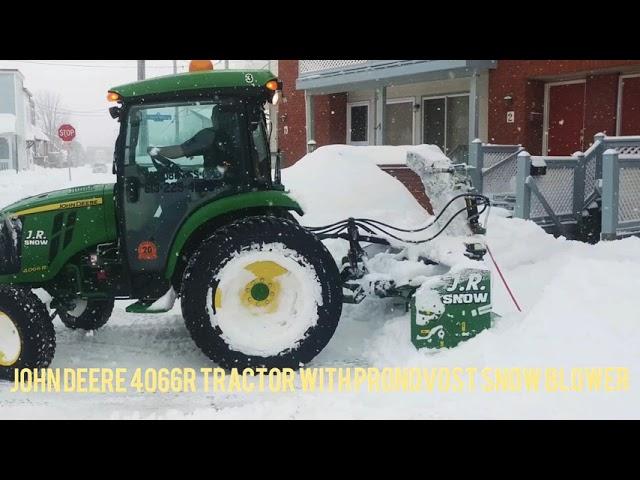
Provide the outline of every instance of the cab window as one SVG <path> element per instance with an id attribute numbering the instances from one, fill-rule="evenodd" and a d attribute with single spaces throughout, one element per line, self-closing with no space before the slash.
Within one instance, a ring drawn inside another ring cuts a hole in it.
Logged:
<path id="1" fill-rule="evenodd" d="M 156 105 L 149 104 L 133 106 L 129 112 L 125 150 L 126 160 L 128 164 L 136 164 L 152 171 L 156 169 L 149 152 L 155 147 L 166 147 L 179 146 L 183 154 L 170 160 L 183 170 L 198 172 L 208 169 L 216 171 L 223 165 L 239 167 L 242 162 L 245 142 L 243 140 L 246 130 L 244 107 L 241 101 L 228 100 L 224 101 L 191 102 Z"/>

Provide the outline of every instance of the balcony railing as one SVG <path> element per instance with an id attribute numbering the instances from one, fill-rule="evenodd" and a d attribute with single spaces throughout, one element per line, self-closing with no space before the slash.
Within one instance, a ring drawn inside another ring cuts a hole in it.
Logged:
<path id="1" fill-rule="evenodd" d="M 369 61 L 367 60 L 300 60 L 299 65 L 299 75 L 304 76 L 320 72 L 363 65 Z"/>

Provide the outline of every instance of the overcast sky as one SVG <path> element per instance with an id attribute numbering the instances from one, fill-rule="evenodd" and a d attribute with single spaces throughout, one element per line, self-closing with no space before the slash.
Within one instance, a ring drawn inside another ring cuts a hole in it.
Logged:
<path id="1" fill-rule="evenodd" d="M 109 88 L 125 83 L 136 81 L 137 73 L 136 60 L 0 60 L 0 69 L 19 69 L 25 77 L 25 85 L 34 95 L 41 90 L 48 90 L 58 93 L 61 97 L 63 108 L 68 111 L 69 119 L 77 131 L 77 139 L 85 148 L 89 146 L 112 146 L 117 135 L 118 123 L 111 118 L 107 110 L 110 105 L 106 100 L 106 95 Z M 173 70 L 172 60 L 147 60 L 147 77 L 171 74 Z M 268 60 L 230 60 L 230 68 L 242 68 L 249 67 L 260 68 L 267 65 Z M 178 60 L 178 73 L 188 70 L 188 60 Z"/>

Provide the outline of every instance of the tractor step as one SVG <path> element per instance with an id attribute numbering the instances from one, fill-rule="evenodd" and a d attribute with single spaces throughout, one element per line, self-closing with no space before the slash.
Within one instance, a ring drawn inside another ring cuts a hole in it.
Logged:
<path id="1" fill-rule="evenodd" d="M 126 312 L 130 313 L 143 314 L 154 314 L 165 313 L 172 309 L 170 308 L 167 309 L 163 308 L 160 309 L 156 308 L 151 308 L 154 302 L 144 302 L 140 300 L 126 307 Z"/>
<path id="2" fill-rule="evenodd" d="M 175 303 L 177 296 L 172 287 L 159 299 L 139 300 L 126 308 L 126 312 L 130 313 L 145 314 L 152 314 L 165 313 L 171 310 Z"/>

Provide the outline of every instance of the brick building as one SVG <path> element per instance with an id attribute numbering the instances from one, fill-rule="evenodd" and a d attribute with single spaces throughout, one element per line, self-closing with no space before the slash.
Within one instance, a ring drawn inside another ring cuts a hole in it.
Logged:
<path id="1" fill-rule="evenodd" d="M 278 107 L 277 118 L 278 146 L 284 154 L 286 167 L 305 155 L 310 139 L 318 146 L 330 144 L 377 145 L 435 144 L 456 161 L 466 161 L 470 141 L 477 137 L 486 142 L 500 144 L 522 144 L 531 154 L 566 155 L 588 148 L 596 132 L 603 132 L 609 135 L 640 135 L 640 60 L 278 60 L 277 73 L 284 82 L 283 100 Z M 423 193 L 417 177 L 405 167 L 380 165 L 385 171 L 402 180 L 424 205 Z"/>
<path id="2" fill-rule="evenodd" d="M 470 139 L 479 138 L 486 142 L 523 145 L 533 154 L 565 155 L 587 148 L 597 132 L 622 135 L 640 134 L 640 60 L 456 60 L 452 61 L 434 60 L 373 61 L 369 60 L 279 60 L 278 73 L 285 83 L 284 100 L 278 111 L 278 143 L 289 165 L 306 154 L 308 140 L 314 140 L 318 146 L 335 143 L 359 145 L 432 143 L 438 145 L 448 154 L 464 159 Z"/>

